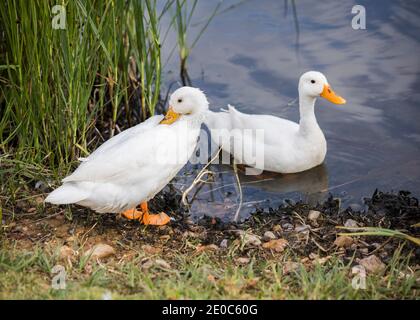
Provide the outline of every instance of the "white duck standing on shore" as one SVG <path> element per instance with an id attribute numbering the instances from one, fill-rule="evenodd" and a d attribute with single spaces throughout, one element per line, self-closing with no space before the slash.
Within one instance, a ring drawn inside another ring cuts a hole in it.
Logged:
<path id="1" fill-rule="evenodd" d="M 327 145 L 324 135 L 317 122 L 314 109 L 316 99 L 320 96 L 335 104 L 344 104 L 346 101 L 332 90 L 326 78 L 322 73 L 314 71 L 305 72 L 300 78 L 298 87 L 299 95 L 299 105 L 300 119 L 299 123 L 269 115 L 263 115 L 245 114 L 238 111 L 231 105 L 227 111 L 219 112 L 207 111 L 205 123 L 211 131 L 212 140 L 226 151 L 232 154 L 237 164 L 244 164 L 262 170 L 284 173 L 294 173 L 304 171 L 320 165 L 324 161 L 327 150 Z M 244 154 L 262 149 L 264 158 L 259 162 L 248 162 Z M 245 129 L 259 130 L 263 132 L 263 137 L 251 133 Z"/>
<path id="2" fill-rule="evenodd" d="M 73 203 L 88 207 L 100 213 L 120 213 L 127 218 L 140 220 L 143 224 L 158 225 L 163 225 L 171 221 L 166 213 L 151 214 L 148 209 L 147 202 L 155 196 L 178 172 L 188 161 L 196 146 L 204 114 L 208 109 L 208 102 L 203 92 L 196 88 L 188 87 L 183 87 L 176 90 L 170 97 L 168 111 L 165 117 L 157 115 L 138 125 L 124 131 L 105 142 L 88 157 L 84 159 L 77 169 L 73 173 L 62 180 L 64 184 L 49 194 L 45 201 L 55 204 L 69 204 Z M 135 208 L 140 203 L 141 211 Z"/>

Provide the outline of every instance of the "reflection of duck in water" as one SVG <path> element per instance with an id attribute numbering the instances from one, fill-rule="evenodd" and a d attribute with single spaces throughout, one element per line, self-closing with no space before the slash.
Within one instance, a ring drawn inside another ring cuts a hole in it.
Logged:
<path id="1" fill-rule="evenodd" d="M 300 173 L 288 174 L 282 174 L 266 171 L 259 175 L 246 175 L 243 170 L 238 170 L 241 183 L 246 188 L 251 187 L 266 192 L 281 194 L 288 193 L 297 192 L 303 195 L 310 204 L 314 204 L 319 201 L 322 200 L 329 187 L 328 180 L 328 172 L 326 167 L 323 163 L 322 165 Z"/>
<path id="2" fill-rule="evenodd" d="M 286 199 L 290 199 L 297 200 L 298 197 L 311 205 L 315 205 L 323 200 L 328 190 L 328 177 L 326 165 L 321 165 L 305 172 L 293 174 L 280 174 L 266 171 L 259 175 L 246 175 L 244 166 L 240 165 L 238 168 L 238 173 L 242 189 L 243 199 L 239 215 L 241 219 L 248 217 L 250 213 L 255 212 L 256 207 L 264 208 L 268 207 L 274 207 L 282 203 Z M 215 180 L 211 183 L 202 184 L 191 204 L 190 213 L 193 218 L 197 218 L 206 215 L 215 216 L 227 221 L 233 219 L 238 207 L 238 192 L 236 180 L 233 173 L 232 167 L 227 165 L 213 166 L 212 171 L 216 173 Z M 290 195 L 293 193 L 298 193 L 302 196 Z"/>

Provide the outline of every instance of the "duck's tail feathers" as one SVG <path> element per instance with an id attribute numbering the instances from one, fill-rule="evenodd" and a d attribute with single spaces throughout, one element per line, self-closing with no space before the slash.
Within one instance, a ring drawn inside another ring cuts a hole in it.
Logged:
<path id="1" fill-rule="evenodd" d="M 67 183 L 56 189 L 48 195 L 44 202 L 55 204 L 67 204 L 76 203 L 83 200 L 87 198 L 87 192 L 79 188 L 74 184 L 69 184 Z"/>

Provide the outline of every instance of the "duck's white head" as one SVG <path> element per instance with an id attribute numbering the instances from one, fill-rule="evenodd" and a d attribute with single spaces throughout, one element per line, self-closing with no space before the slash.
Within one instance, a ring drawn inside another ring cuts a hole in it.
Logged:
<path id="1" fill-rule="evenodd" d="M 301 97 L 308 97 L 313 98 L 322 97 L 331 102 L 337 104 L 342 104 L 347 103 L 345 99 L 335 93 L 331 88 L 326 78 L 322 73 L 315 71 L 310 71 L 305 73 L 300 77 L 299 84 L 299 93 Z"/>
<path id="2" fill-rule="evenodd" d="M 186 86 L 185 86 L 178 89 L 171 94 L 169 101 L 169 108 L 164 120 L 159 123 L 164 124 L 170 124 L 176 121 L 181 115 L 186 116 L 194 116 L 202 113 L 207 110 L 209 104 L 205 95 L 200 89 Z"/>

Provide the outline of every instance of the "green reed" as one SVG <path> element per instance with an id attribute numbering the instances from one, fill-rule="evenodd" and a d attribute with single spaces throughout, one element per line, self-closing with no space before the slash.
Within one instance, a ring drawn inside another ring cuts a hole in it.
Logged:
<path id="1" fill-rule="evenodd" d="M 13 154 L 16 158 L 55 166 L 68 163 L 80 156 L 85 156 L 102 141 L 117 133 L 121 129 L 139 122 L 154 114 L 158 103 L 161 83 L 161 49 L 160 20 L 175 4 L 174 0 L 160 1 L 158 7 L 157 0 L 99 1 L 78 0 L 61 2 L 66 8 L 66 25 L 64 30 L 52 28 L 52 7 L 61 1 L 43 1 L 8 0 L 0 2 L 0 98 L 0 149 L 2 153 Z"/>

